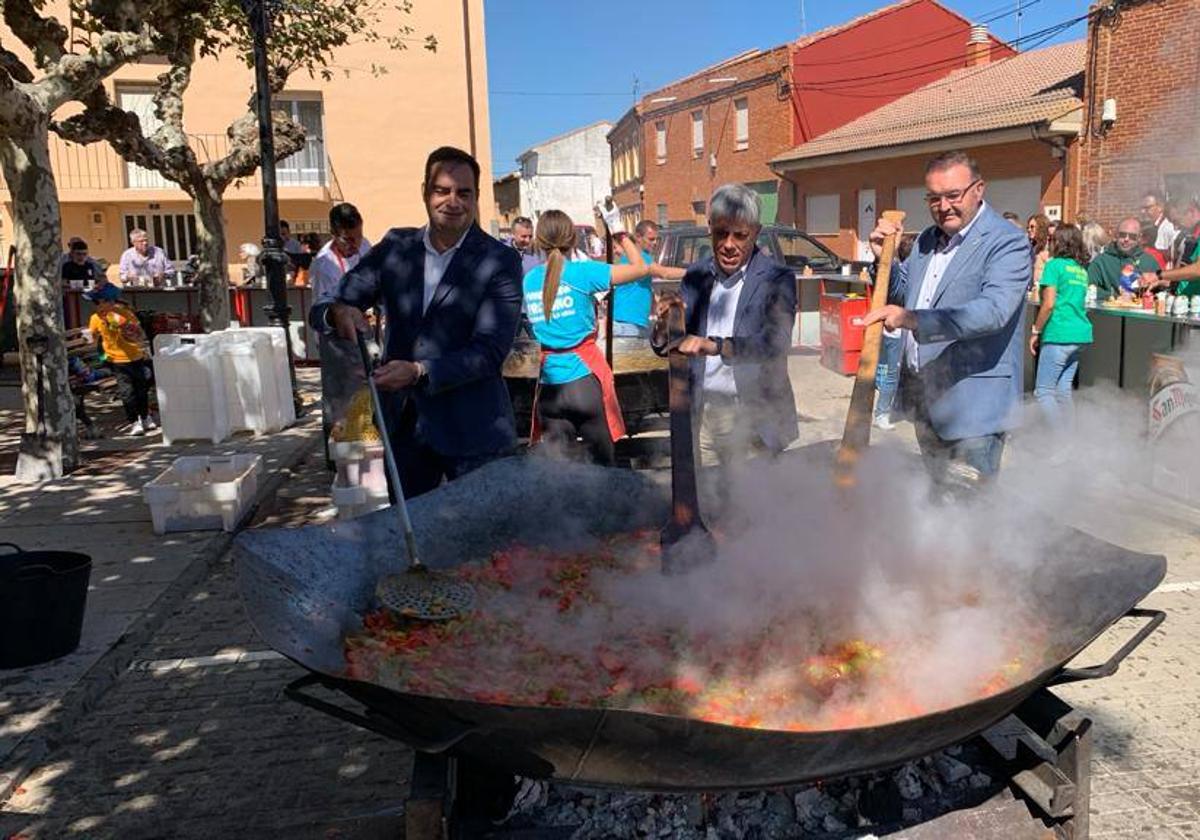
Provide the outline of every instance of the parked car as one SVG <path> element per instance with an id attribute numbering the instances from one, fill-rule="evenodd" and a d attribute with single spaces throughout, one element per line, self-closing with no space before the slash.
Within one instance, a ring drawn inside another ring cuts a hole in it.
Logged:
<path id="1" fill-rule="evenodd" d="M 814 272 L 833 273 L 840 271 L 843 260 L 821 243 L 795 228 L 781 225 L 764 225 L 758 237 L 758 247 L 778 262 L 798 271 L 810 266 Z M 711 238 L 707 228 L 698 226 L 667 228 L 662 234 L 662 244 L 659 260 L 663 265 L 684 267 L 712 255 Z"/>

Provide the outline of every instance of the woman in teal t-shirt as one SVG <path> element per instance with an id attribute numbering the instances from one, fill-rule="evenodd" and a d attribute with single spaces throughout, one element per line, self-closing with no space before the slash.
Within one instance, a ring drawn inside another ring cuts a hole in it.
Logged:
<path id="1" fill-rule="evenodd" d="M 542 363 L 534 402 L 531 444 L 544 438 L 546 443 L 563 449 L 577 437 L 582 437 L 596 463 L 608 465 L 614 464 L 614 442 L 625 434 L 612 372 L 596 342 L 596 294 L 647 275 L 648 269 L 640 252 L 629 237 L 621 233 L 614 234 L 628 259 L 628 264 L 614 265 L 586 260 L 568 261 L 576 246 L 576 230 L 571 218 L 561 211 L 549 210 L 540 215 L 535 234 L 538 249 L 547 255 L 546 263 L 531 270 L 523 279 L 524 302 L 535 338 L 541 343 Z"/>
<path id="2" fill-rule="evenodd" d="M 1093 330 L 1085 308 L 1088 279 L 1086 268 L 1087 256 L 1080 230 L 1073 225 L 1061 225 L 1056 231 L 1050 251 L 1051 257 L 1045 266 L 1039 284 L 1041 291 L 1040 308 L 1030 339 L 1030 352 L 1038 357 L 1035 391 L 1035 397 L 1053 433 L 1060 434 L 1069 430 L 1072 423 L 1072 389 L 1082 349 L 1093 341 Z"/>

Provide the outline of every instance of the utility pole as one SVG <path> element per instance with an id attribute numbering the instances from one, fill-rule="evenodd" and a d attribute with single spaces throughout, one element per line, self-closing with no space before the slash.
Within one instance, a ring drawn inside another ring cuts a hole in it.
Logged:
<path id="1" fill-rule="evenodd" d="M 807 34 L 805 3 L 804 0 L 800 0 L 800 28 L 802 36 Z"/>
<path id="2" fill-rule="evenodd" d="M 1017 0 L 1016 5 L 1016 31 L 1017 37 L 1016 39 L 1018 48 L 1020 47 L 1020 43 L 1022 32 L 1022 4 L 1021 0 Z"/>

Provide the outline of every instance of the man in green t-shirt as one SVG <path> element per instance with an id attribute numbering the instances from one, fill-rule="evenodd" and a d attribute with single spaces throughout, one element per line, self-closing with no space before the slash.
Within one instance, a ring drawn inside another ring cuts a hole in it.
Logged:
<path id="1" fill-rule="evenodd" d="M 1107 299 L 1118 295 L 1122 292 L 1121 274 L 1140 274 L 1140 288 L 1157 285 L 1159 267 L 1155 260 L 1141 248 L 1141 222 L 1133 217 L 1127 217 L 1120 222 L 1115 240 L 1107 245 L 1103 251 L 1092 259 L 1087 270 L 1089 283 L 1097 286 L 1099 299 Z"/>

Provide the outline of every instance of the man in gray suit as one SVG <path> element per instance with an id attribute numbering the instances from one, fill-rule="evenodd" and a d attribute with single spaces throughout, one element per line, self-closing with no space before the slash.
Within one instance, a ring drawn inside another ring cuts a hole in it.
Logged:
<path id="1" fill-rule="evenodd" d="M 1023 306 L 1032 271 L 1031 253 L 1024 233 L 1007 222 L 984 201 L 986 185 L 974 160 L 959 150 L 935 156 L 926 166 L 926 197 L 934 223 L 920 234 L 909 257 L 893 267 L 888 305 L 869 313 L 863 323 L 883 322 L 888 329 L 904 329 L 901 362 L 900 398 L 915 424 L 920 449 L 936 482 L 965 477 L 987 479 L 998 473 L 1007 432 L 1018 424 L 1022 377 Z M 881 219 L 871 235 L 871 246 L 878 257 L 885 236 L 898 231 L 898 227 Z"/>
<path id="2" fill-rule="evenodd" d="M 714 254 L 689 266 L 681 282 L 687 333 L 678 350 L 691 357 L 690 380 L 698 421 L 698 451 L 702 465 L 729 465 L 755 454 L 777 454 L 798 437 L 795 401 L 787 369 L 787 360 L 796 308 L 796 282 L 791 270 L 774 262 L 755 247 L 761 227 L 759 198 L 753 190 L 743 184 L 733 183 L 718 187 L 709 201 L 709 222 Z M 667 302 L 660 302 L 650 345 L 663 355 L 667 341 L 662 317 Z"/>

